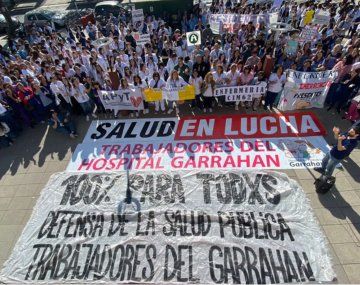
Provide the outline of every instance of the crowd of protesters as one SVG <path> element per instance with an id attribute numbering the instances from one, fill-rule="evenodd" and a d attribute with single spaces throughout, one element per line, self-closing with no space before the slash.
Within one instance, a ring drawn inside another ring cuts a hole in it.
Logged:
<path id="1" fill-rule="evenodd" d="M 225 106 L 239 112 L 246 108 L 256 111 L 261 107 L 269 111 L 276 105 L 285 82 L 288 69 L 309 72 L 313 71 L 338 70 L 338 76 L 330 88 L 325 109 L 334 108 L 352 123 L 360 118 L 360 97 L 358 93 L 360 77 L 359 55 L 360 47 L 359 28 L 360 14 L 359 5 L 352 1 L 304 3 L 285 2 L 277 9 L 279 21 L 289 24 L 298 33 L 312 22 L 308 18 L 323 10 L 329 11 L 331 16 L 329 24 L 317 27 L 319 37 L 311 42 L 299 42 L 296 54 L 287 54 L 285 47 L 288 39 L 294 31 L 278 35 L 264 23 L 255 25 L 251 22 L 241 25 L 239 29 L 231 33 L 226 31 L 220 35 L 214 35 L 208 21 L 211 13 L 263 14 L 271 11 L 272 4 L 262 5 L 241 3 L 236 4 L 229 1 L 214 1 L 209 8 L 200 2 L 200 14 L 185 13 L 175 25 L 170 25 L 168 19 L 145 15 L 145 22 L 136 30 L 124 13 L 115 18 L 112 14 L 105 21 L 72 27 L 58 32 L 49 24 L 42 27 L 32 25 L 25 35 L 10 41 L 7 49 L 0 47 L 0 146 L 10 145 L 24 127 L 31 127 L 48 122 L 53 129 L 73 137 L 77 136 L 73 115 L 84 115 L 87 120 L 101 113 L 108 114 L 98 97 L 99 90 L 114 90 L 114 82 L 110 74 L 116 74 L 119 80 L 118 89 L 181 87 L 188 84 L 195 85 L 196 99 L 184 106 L 190 108 L 198 108 L 199 112 L 212 113 Z M 263 98 L 257 98 L 250 102 L 238 102 L 230 104 L 213 95 L 216 87 L 260 84 L 267 81 L 267 92 Z M 163 100 L 149 104 L 144 101 L 144 112 L 180 113 L 177 102 L 167 102 Z M 202 33 L 202 44 L 188 47 L 185 32 L 200 29 Z M 132 32 L 137 32 L 150 34 L 152 41 L 142 46 L 137 44 Z M 93 43 L 100 38 L 111 39 L 110 44 L 99 48 Z M 139 112 L 129 112 L 128 116 L 140 116 Z M 121 113 L 114 116 L 125 116 Z"/>

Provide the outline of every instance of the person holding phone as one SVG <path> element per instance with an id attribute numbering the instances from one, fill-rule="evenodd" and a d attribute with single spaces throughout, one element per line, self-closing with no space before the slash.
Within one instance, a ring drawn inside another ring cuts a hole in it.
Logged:
<path id="1" fill-rule="evenodd" d="M 337 140 L 337 144 L 333 146 L 331 150 L 325 156 L 322 161 L 322 166 L 314 169 L 314 170 L 319 172 L 324 175 L 331 176 L 337 164 L 341 162 L 344 158 L 348 157 L 357 145 L 358 141 L 358 138 L 360 134 L 360 126 L 358 125 L 353 127 L 346 133 L 340 133 L 340 129 L 338 127 L 334 127 L 333 130 L 334 136 Z"/>

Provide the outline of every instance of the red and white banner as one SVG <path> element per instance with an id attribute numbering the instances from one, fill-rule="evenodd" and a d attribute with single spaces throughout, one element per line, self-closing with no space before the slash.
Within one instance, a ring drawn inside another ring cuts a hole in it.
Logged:
<path id="1" fill-rule="evenodd" d="M 325 130 L 313 113 L 305 112 L 279 115 L 273 114 L 211 116 L 185 117 L 180 119 L 174 118 L 162 118 L 127 120 L 110 120 L 93 122 L 82 144 L 78 146 L 68 167 L 68 171 L 88 171 L 93 172 L 116 171 L 127 169 L 140 170 L 189 169 L 223 169 L 227 168 L 272 169 L 290 169 L 320 166 L 321 161 L 327 149 L 327 145 L 323 137 Z"/>
<path id="2" fill-rule="evenodd" d="M 331 85 L 337 77 L 337 72 L 332 70 L 317 72 L 301 72 L 293 70 L 289 70 L 284 88 L 280 98 L 278 108 L 283 111 L 316 108 L 324 108 L 324 103 Z"/>

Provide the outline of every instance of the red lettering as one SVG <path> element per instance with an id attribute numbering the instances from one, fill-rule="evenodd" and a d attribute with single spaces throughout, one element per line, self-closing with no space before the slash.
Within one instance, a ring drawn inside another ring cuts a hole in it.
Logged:
<path id="1" fill-rule="evenodd" d="M 209 157 L 207 156 L 199 156 L 199 160 L 198 167 L 200 168 L 204 167 L 205 168 L 209 168 L 209 163 L 208 165 L 209 159 Z"/>
<path id="2" fill-rule="evenodd" d="M 129 159 L 127 158 L 120 158 L 116 167 L 116 169 L 120 169 L 123 165 L 124 169 L 128 169 L 124 166 L 128 163 Z"/>
<path id="3" fill-rule="evenodd" d="M 135 144 L 132 151 L 132 154 L 141 154 L 141 153 L 143 149 L 143 145 L 141 144 Z"/>
<path id="4" fill-rule="evenodd" d="M 215 168 L 215 167 L 219 168 L 223 167 L 221 165 L 221 157 L 219 156 L 212 156 L 211 159 L 211 168 Z"/>
<path id="5" fill-rule="evenodd" d="M 228 155 L 225 160 L 224 165 L 223 167 L 225 168 L 230 167 L 235 168 L 236 166 L 234 159 L 231 155 Z"/>
<path id="6" fill-rule="evenodd" d="M 111 145 L 102 145 L 100 153 L 100 155 L 105 154 L 107 150 L 107 148 L 111 147 Z"/>
<path id="7" fill-rule="evenodd" d="M 89 160 L 89 162 L 87 159 L 83 159 L 81 163 L 77 170 L 79 171 L 83 170 L 83 167 L 85 167 L 85 170 L 89 170 L 92 165 L 94 161 L 94 159 Z"/>
<path id="8" fill-rule="evenodd" d="M 256 140 L 254 146 L 255 151 L 256 151 L 260 152 L 265 151 L 264 143 L 262 141 Z"/>
<path id="9" fill-rule="evenodd" d="M 253 161 L 252 167 L 254 168 L 259 166 L 261 167 L 265 167 L 265 164 L 261 156 L 259 155 L 255 155 L 255 157 Z"/>
<path id="10" fill-rule="evenodd" d="M 96 160 L 95 161 L 93 165 L 93 169 L 96 170 L 100 170 L 104 168 L 107 163 L 107 160 L 105 158 L 101 158 Z"/>
<path id="11" fill-rule="evenodd" d="M 246 167 L 248 167 L 249 169 L 250 165 L 250 158 L 248 154 L 247 156 L 246 154 L 245 159 L 241 156 L 239 156 L 241 155 L 237 156 L 237 166 L 238 168 L 245 167 L 241 164 L 246 163 Z"/>
<path id="12" fill-rule="evenodd" d="M 174 140 L 205 140 L 228 139 L 264 138 L 279 137 L 316 136 L 327 134 L 325 129 L 314 114 L 308 111 L 302 111 L 304 112 L 273 114 L 248 114 L 200 116 L 196 118 L 192 117 L 184 117 L 180 119 L 175 134 Z M 310 117 L 313 122 L 313 128 L 308 129 L 305 133 L 302 132 L 301 123 L 304 119 L 304 115 Z M 187 121 L 185 128 L 191 127 L 192 136 L 183 136 L 181 132 L 185 120 L 191 120 L 191 125 Z M 218 145 L 211 146 L 211 151 L 209 142 L 203 148 L 203 152 L 207 151 L 214 152 L 219 152 Z M 321 88 L 326 84 L 322 82 L 311 84 L 312 89 L 315 86 Z M 302 87 L 309 87 L 310 85 L 306 84 Z M 213 127 L 213 131 L 211 131 L 210 127 Z"/>
<path id="13" fill-rule="evenodd" d="M 112 146 L 109 152 L 109 156 L 113 154 L 118 155 L 118 152 L 121 146 L 119 145 L 112 145 Z"/>
<path id="14" fill-rule="evenodd" d="M 280 166 L 280 159 L 278 155 L 277 154 L 273 156 L 271 155 L 266 155 L 266 159 L 267 167 L 275 167 L 279 168 Z"/>
<path id="15" fill-rule="evenodd" d="M 194 156 L 190 156 L 186 162 L 184 166 L 184 168 L 188 168 L 190 167 L 195 169 L 196 167 L 196 163 L 195 158 Z"/>
<path id="16" fill-rule="evenodd" d="M 242 152 L 248 152 L 253 150 L 253 146 L 251 142 L 247 141 L 241 141 L 240 146 L 241 153 Z"/>

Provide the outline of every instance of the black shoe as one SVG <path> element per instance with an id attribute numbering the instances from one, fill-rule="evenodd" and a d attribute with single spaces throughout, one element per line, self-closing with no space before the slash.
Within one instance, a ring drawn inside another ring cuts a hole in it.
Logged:
<path id="1" fill-rule="evenodd" d="M 325 170 L 321 167 L 315 167 L 314 170 L 322 174 L 325 174 Z"/>

